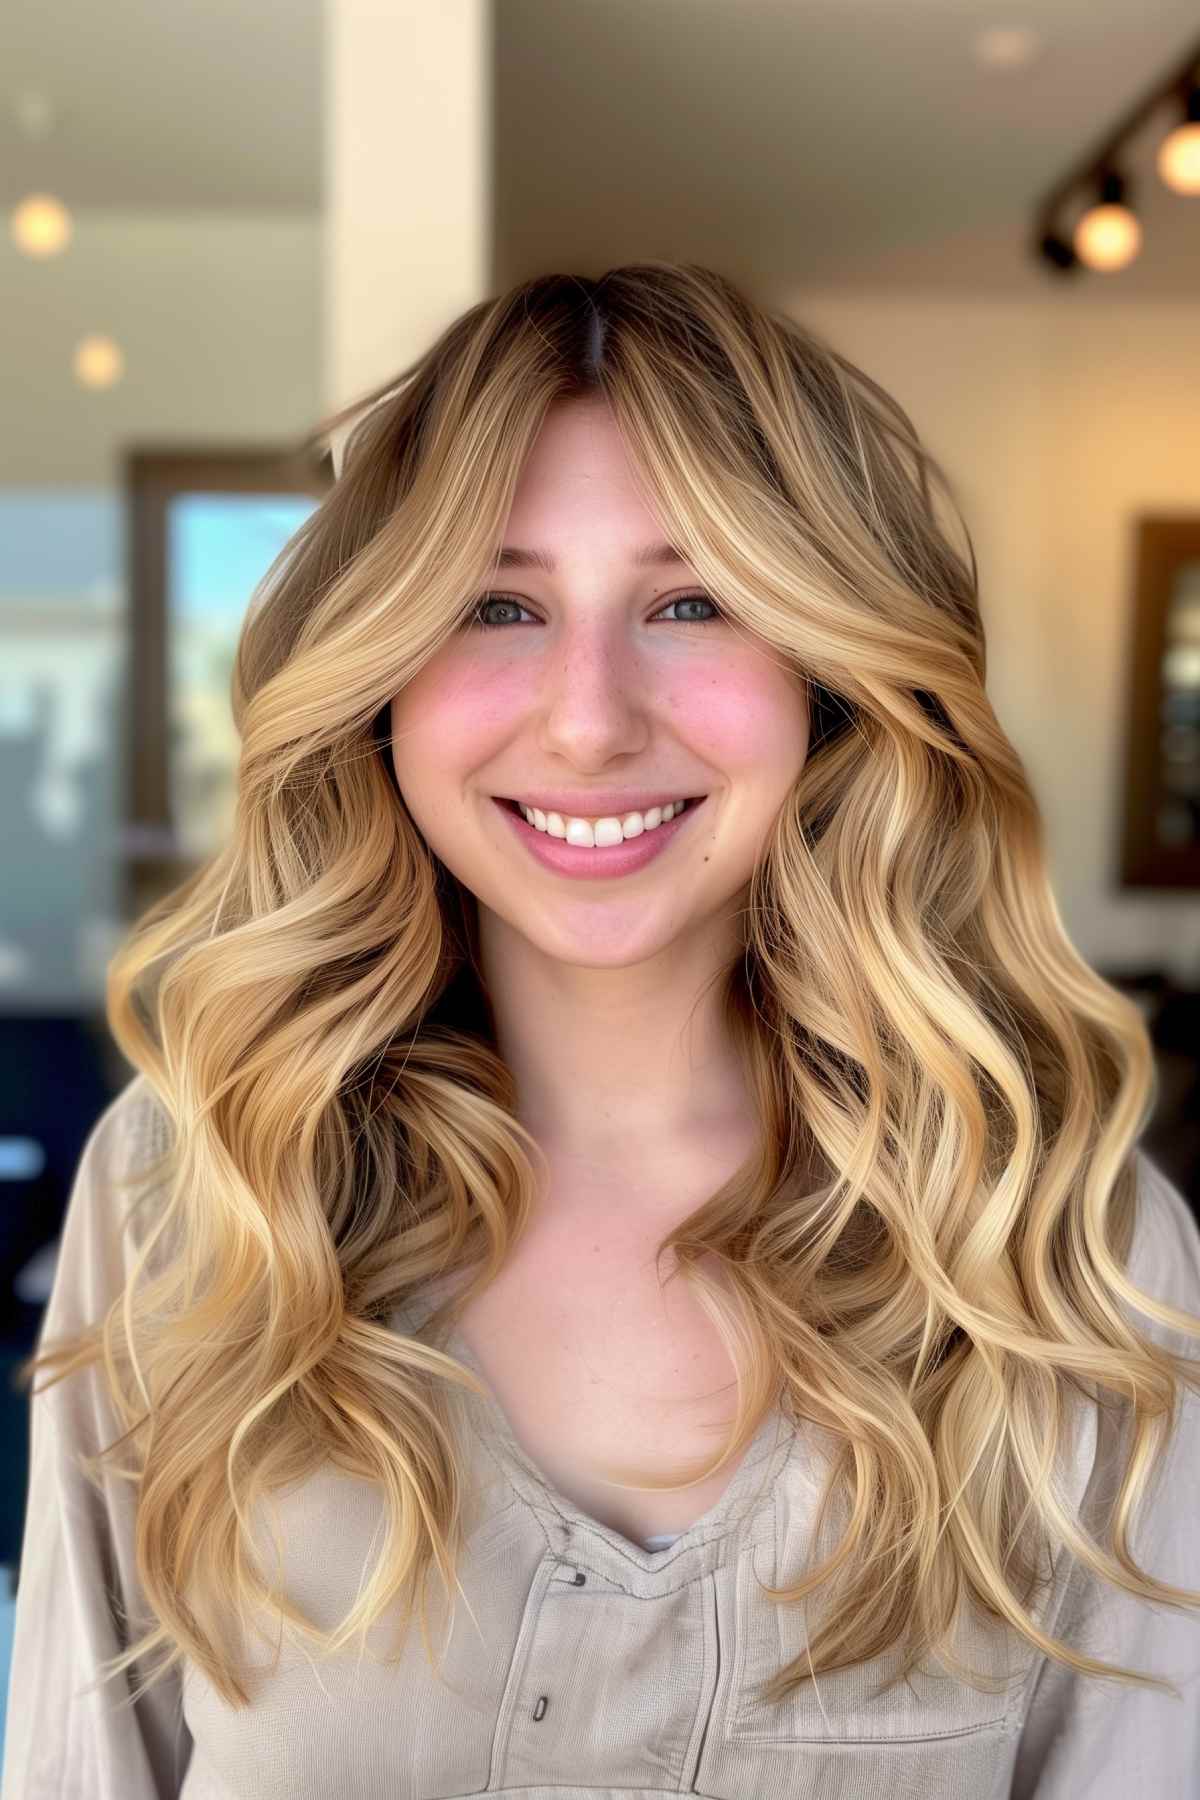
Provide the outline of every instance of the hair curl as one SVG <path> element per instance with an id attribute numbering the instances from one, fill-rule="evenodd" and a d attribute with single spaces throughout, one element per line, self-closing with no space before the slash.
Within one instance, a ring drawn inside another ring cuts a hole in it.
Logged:
<path id="1" fill-rule="evenodd" d="M 515 1117 L 513 1081 L 491 1034 L 471 897 L 433 855 L 410 817 L 387 756 L 388 702 L 466 619 L 494 564 L 522 465 L 553 401 L 598 398 L 610 406 L 651 504 L 733 623 L 783 660 L 812 700 L 810 752 L 756 862 L 744 916 L 745 952 L 723 974 L 722 1002 L 761 1114 L 761 1155 L 662 1240 L 736 1354 L 740 1409 L 725 1457 L 749 1439 L 772 1399 L 837 1441 L 820 1512 L 844 1505 L 848 1527 L 832 1554 L 778 1601 L 837 1594 L 807 1656 L 778 1671 L 766 1697 L 905 1643 L 905 1675 L 929 1648 L 945 1652 L 963 1594 L 1073 1670 L 1165 1685 L 1086 1657 L 1043 1632 L 1027 1607 L 1050 1554 L 1064 1549 L 1103 1579 L 1149 1600 L 1200 1604 L 1138 1569 L 1126 1534 L 1194 1365 L 1132 1326 L 1127 1306 L 1195 1336 L 1200 1322 L 1143 1294 L 1126 1275 L 1136 1208 L 1135 1146 L 1156 1094 L 1152 1048 L 1138 1009 L 1082 961 L 1065 934 L 1048 881 L 1041 820 L 1022 765 L 988 702 L 975 561 L 952 544 L 950 488 L 902 409 L 869 377 L 791 318 L 766 311 L 708 268 L 649 261 L 590 278 L 548 274 L 470 308 L 398 377 L 323 423 L 310 444 L 354 419 L 342 474 L 260 583 L 239 639 L 232 698 L 241 744 L 235 823 L 227 845 L 137 921 L 108 969 L 109 1028 L 170 1117 L 171 1151 L 152 1173 L 165 1199 L 126 1291 L 92 1333 L 38 1357 L 61 1377 L 100 1358 L 138 1459 L 137 1571 L 158 1624 L 111 1667 L 164 1649 L 160 1674 L 188 1654 L 231 1706 L 250 1704 L 221 1619 L 275 1607 L 319 1654 L 334 1654 L 401 1597 L 406 1625 L 434 1562 L 452 1587 L 464 1489 L 442 1402 L 446 1383 L 477 1384 L 459 1362 L 387 1326 L 390 1311 L 448 1270 L 472 1276 L 435 1332 L 498 1271 L 528 1212 L 540 1151 Z M 383 1490 L 390 1528 L 371 1581 L 337 1631 L 324 1635 L 254 1567 L 244 1526 L 257 1500 L 328 1458 Z M 1127 1455 L 1107 1546 L 1064 1509 L 1050 1478 L 1078 1399 L 1103 1407 L 1107 1393 L 1126 1407 Z"/>

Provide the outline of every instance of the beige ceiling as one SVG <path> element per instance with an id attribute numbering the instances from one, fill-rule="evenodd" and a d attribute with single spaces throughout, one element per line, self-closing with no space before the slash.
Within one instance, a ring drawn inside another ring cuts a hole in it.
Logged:
<path id="1" fill-rule="evenodd" d="M 667 0 L 496 0 L 495 23 L 496 278 L 503 282 L 551 265 L 593 272 L 639 256 L 699 259 L 776 289 L 840 281 L 972 291 L 1037 291 L 1053 280 L 1029 259 L 1026 244 L 1034 201 L 1200 34 L 1195 0 L 1023 0 Z M 0 195 L 6 206 L 36 188 L 58 192 L 73 208 L 319 212 L 322 198 L 323 7 L 311 0 L 131 0 L 103 8 L 75 0 L 24 0 L 0 20 Z M 1200 294 L 1200 203 L 1167 194 L 1153 174 L 1149 151 L 1166 122 L 1151 124 L 1131 163 L 1147 237 L 1140 260 L 1119 276 L 1088 276 L 1073 288 L 1090 298 Z M 1000 73 L 979 68 L 970 51 L 979 28 L 1022 23 L 1039 31 L 1042 53 L 1027 68 Z M 61 113 L 53 135 L 36 144 L 20 134 L 11 103 L 27 87 L 44 90 Z M 413 70 L 396 70 L 396 105 Z"/>
<path id="2" fill-rule="evenodd" d="M 321 203 L 322 7 L 318 0 L 110 0 L 11 0 L 0 8 L 0 196 L 7 207 L 29 191 L 51 190 L 74 209 L 149 210 L 209 209 L 318 211 Z M 19 130 L 12 102 L 25 89 L 43 90 L 59 111 L 58 125 L 46 140 L 31 143 Z"/>

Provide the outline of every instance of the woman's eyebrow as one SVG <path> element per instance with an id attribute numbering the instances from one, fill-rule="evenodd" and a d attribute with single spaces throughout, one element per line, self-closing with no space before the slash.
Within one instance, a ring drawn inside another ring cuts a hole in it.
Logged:
<path id="1" fill-rule="evenodd" d="M 552 574 L 557 566 L 556 559 L 545 550 L 514 547 L 502 548 L 497 559 L 496 568 L 537 568 Z M 630 560 L 633 565 L 640 567 L 684 564 L 686 560 L 671 544 L 659 542 L 643 546 L 633 553 Z"/>

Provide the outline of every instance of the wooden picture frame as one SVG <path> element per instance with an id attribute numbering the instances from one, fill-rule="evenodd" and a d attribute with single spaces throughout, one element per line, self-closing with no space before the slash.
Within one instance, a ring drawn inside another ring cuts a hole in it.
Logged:
<path id="1" fill-rule="evenodd" d="M 1135 521 L 1133 597 L 1127 698 L 1123 828 L 1118 873 L 1120 888 L 1200 889 L 1200 513 L 1142 516 Z"/>

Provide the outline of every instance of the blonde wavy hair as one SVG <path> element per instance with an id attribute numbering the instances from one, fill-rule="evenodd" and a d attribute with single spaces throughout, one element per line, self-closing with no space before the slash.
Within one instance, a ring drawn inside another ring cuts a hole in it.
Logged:
<path id="1" fill-rule="evenodd" d="M 496 1048 L 479 962 L 475 902 L 422 840 L 388 757 L 388 705 L 487 592 L 520 471 L 551 403 L 577 397 L 607 402 L 652 506 L 731 622 L 785 662 L 811 702 L 810 751 L 757 859 L 743 912 L 744 950 L 722 974 L 722 1002 L 760 1113 L 762 1152 L 661 1241 L 723 1336 L 740 1375 L 732 1438 L 699 1481 L 749 1441 L 771 1402 L 834 1435 L 817 1530 L 837 1503 L 848 1523 L 832 1554 L 772 1598 L 789 1606 L 817 1589 L 837 1597 L 807 1653 L 771 1678 L 766 1699 L 901 1646 L 906 1676 L 930 1650 L 945 1657 L 963 1596 L 1075 1671 L 1170 1686 L 1087 1657 L 1040 1630 L 1029 1602 L 1062 1551 L 1125 1592 L 1181 1607 L 1200 1599 L 1139 1569 L 1127 1533 L 1197 1366 L 1133 1326 L 1127 1307 L 1196 1337 L 1200 1322 L 1134 1287 L 1127 1273 L 1137 1202 L 1136 1146 L 1157 1094 L 1152 1048 L 1138 1008 L 1084 963 L 1066 936 L 1048 879 L 1042 825 L 1022 764 L 988 702 L 975 559 L 947 483 L 904 412 L 873 380 L 790 317 L 768 311 L 706 267 L 648 260 L 593 279 L 546 274 L 469 309 L 397 378 L 322 423 L 309 445 L 353 421 L 342 474 L 260 583 L 240 636 L 231 696 L 241 744 L 233 834 L 216 855 L 138 919 L 108 969 L 110 1031 L 170 1117 L 170 1151 L 139 1177 L 157 1193 L 155 1221 L 121 1296 L 87 1334 L 30 1359 L 65 1375 L 99 1361 L 126 1431 L 88 1469 L 128 1440 L 136 1453 L 138 1574 L 157 1625 L 108 1668 L 163 1651 L 154 1680 L 187 1655 L 232 1707 L 251 1704 L 226 1628 L 273 1609 L 318 1656 L 336 1654 L 394 1605 L 407 1628 L 436 1563 L 449 1594 L 463 1542 L 464 1480 L 443 1403 L 447 1384 L 479 1384 L 433 1341 L 503 1265 L 536 1195 L 540 1149 L 515 1116 L 513 1079 Z M 369 1585 L 336 1630 L 321 1633 L 255 1566 L 247 1526 L 258 1501 L 329 1460 L 383 1491 L 388 1531 Z M 1065 1508 L 1051 1480 L 1079 1399 L 1101 1408 L 1115 1400 L 1127 1425 L 1123 1476 L 1103 1542 Z M 388 1327 L 392 1310 L 448 1272 L 468 1279 L 434 1314 L 427 1343 Z"/>

